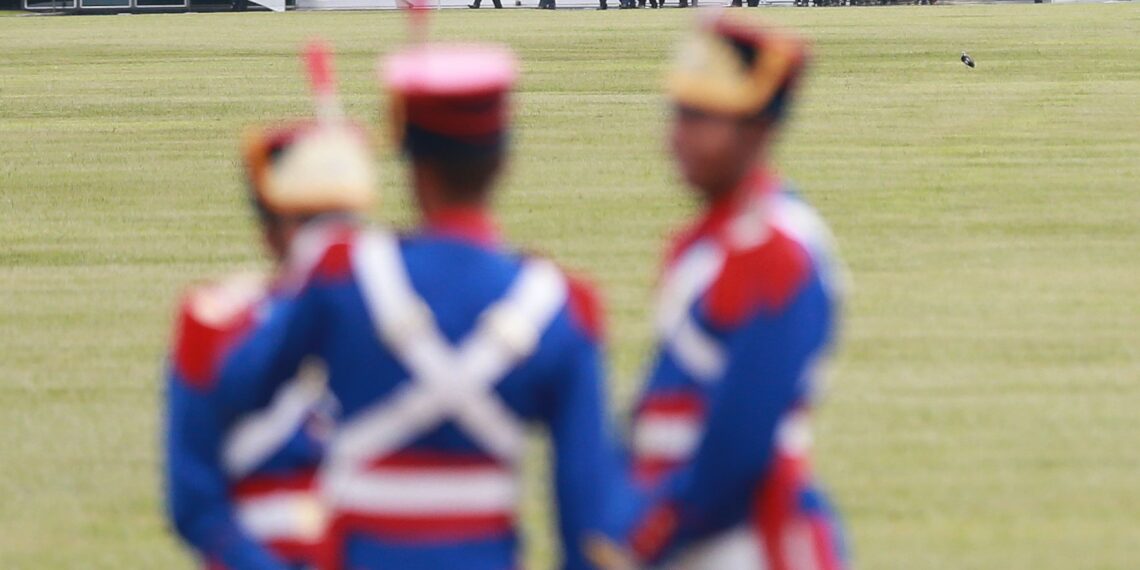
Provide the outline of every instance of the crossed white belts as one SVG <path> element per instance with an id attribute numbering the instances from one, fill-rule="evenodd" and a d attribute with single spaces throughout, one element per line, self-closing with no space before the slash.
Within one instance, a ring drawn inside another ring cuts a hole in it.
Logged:
<path id="1" fill-rule="evenodd" d="M 527 262 L 504 297 L 483 311 L 475 328 L 458 346 L 452 346 L 440 332 L 430 309 L 412 288 L 395 238 L 387 233 L 375 232 L 362 236 L 353 252 L 353 265 L 378 336 L 411 376 L 389 397 L 344 426 L 332 442 L 323 485 L 333 503 L 350 503 L 361 508 L 388 508 L 399 502 L 413 509 L 414 497 L 393 498 L 394 488 L 369 493 L 369 479 L 364 473 L 368 462 L 394 452 L 445 421 L 452 420 L 483 449 L 513 466 L 524 448 L 525 424 L 495 395 L 494 386 L 516 366 L 534 353 L 542 336 L 566 301 L 566 282 L 554 264 L 543 260 Z M 499 494 L 514 494 L 498 485 Z"/>

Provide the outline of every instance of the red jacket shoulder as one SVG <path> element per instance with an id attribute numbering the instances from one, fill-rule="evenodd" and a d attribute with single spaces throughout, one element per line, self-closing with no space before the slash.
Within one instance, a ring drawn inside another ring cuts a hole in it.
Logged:
<path id="1" fill-rule="evenodd" d="M 221 361 L 229 348 L 253 326 L 257 304 L 265 297 L 268 282 L 262 277 L 251 275 L 238 275 L 214 282 L 193 287 L 187 290 L 180 303 L 175 332 L 172 363 L 181 380 L 196 389 L 208 389 L 215 381 Z"/>
<path id="2" fill-rule="evenodd" d="M 704 308 L 713 325 L 728 328 L 739 325 L 758 312 L 776 312 L 787 306 L 806 281 L 811 271 L 810 257 L 800 244 L 778 229 L 773 229 L 767 239 L 759 244 L 741 248 L 728 248 L 721 272 L 708 290 L 704 298 Z"/>
<path id="3" fill-rule="evenodd" d="M 311 279 L 332 281 L 342 279 L 351 274 L 351 261 L 352 239 L 343 238 L 330 241 L 323 254 L 311 273 Z"/>

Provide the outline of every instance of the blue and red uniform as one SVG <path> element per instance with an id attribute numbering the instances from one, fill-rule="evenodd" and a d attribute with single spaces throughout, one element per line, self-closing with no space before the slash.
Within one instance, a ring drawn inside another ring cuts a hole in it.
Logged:
<path id="1" fill-rule="evenodd" d="M 815 212 L 772 175 L 758 170 L 744 180 L 742 189 L 709 209 L 705 217 L 678 238 L 669 257 L 657 309 L 658 350 L 648 382 L 633 414 L 631 478 L 647 504 L 618 503 L 617 518 L 635 521 L 625 539 L 645 561 L 679 561 L 679 567 L 790 570 L 843 568 L 845 555 L 836 518 L 812 479 L 806 462 L 810 438 L 807 421 L 819 365 L 832 338 L 839 291 L 837 270 L 827 228 Z"/>
<path id="2" fill-rule="evenodd" d="M 183 301 L 167 376 L 166 475 L 167 507 L 176 531 L 198 554 L 207 568 L 220 570 L 308 568 L 314 563 L 324 524 L 314 482 L 316 470 L 323 454 L 329 409 L 320 372 L 308 369 L 283 387 L 263 409 L 236 414 L 219 400 L 218 377 L 233 352 L 246 340 L 265 297 L 263 287 L 239 278 L 191 290 Z"/>
<path id="3" fill-rule="evenodd" d="M 292 281 L 284 280 L 269 287 L 267 280 L 244 275 L 191 289 L 183 300 L 168 370 L 166 444 L 167 507 L 176 530 L 212 570 L 270 570 L 312 568 L 316 563 L 328 521 L 323 503 L 317 492 L 316 477 L 333 424 L 336 404 L 328 395 L 323 362 L 313 358 L 278 378 L 274 360 L 248 361 L 245 355 L 273 343 L 258 331 L 275 329 L 265 323 L 280 299 L 291 292 Z M 250 129 L 244 139 L 242 153 L 250 196 L 259 215 L 270 251 L 278 258 L 291 238 L 293 225 L 317 216 L 349 220 L 370 209 L 374 201 L 375 171 L 365 131 L 343 119 L 336 104 L 329 51 L 316 43 L 306 53 L 320 112 L 317 120 Z M 259 392 L 268 376 L 277 381 L 273 391 Z M 254 399 L 232 401 L 233 394 L 255 392 Z"/>
<path id="4" fill-rule="evenodd" d="M 550 432 L 553 451 L 553 479 L 566 569 L 588 568 L 579 546 L 583 536 L 600 527 L 611 447 L 605 420 L 599 340 L 600 312 L 591 289 L 567 278 L 548 261 L 520 255 L 501 245 L 491 222 L 481 210 L 447 209 L 433 213 L 424 232 L 403 237 L 335 222 L 311 222 L 294 242 L 280 291 L 264 304 L 263 317 L 248 339 L 231 350 L 215 390 L 227 418 L 264 408 L 305 359 L 316 357 L 327 366 L 329 388 L 341 406 L 338 423 L 318 481 L 331 516 L 321 565 L 326 568 L 386 568 L 504 570 L 518 567 L 519 472 L 528 427 L 543 426 Z"/>

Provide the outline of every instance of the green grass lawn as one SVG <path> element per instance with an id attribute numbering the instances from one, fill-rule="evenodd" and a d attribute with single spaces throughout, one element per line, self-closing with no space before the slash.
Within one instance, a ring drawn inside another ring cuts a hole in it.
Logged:
<path id="1" fill-rule="evenodd" d="M 827 399 L 818 415 L 818 470 L 844 510 L 862 569 L 1126 569 L 1140 567 L 1140 83 L 1140 4 L 1072 6 L 984 6 L 762 11 L 815 39 L 817 64 L 780 151 L 780 164 L 834 225 L 856 285 Z M 0 569 L 188 568 L 191 564 L 163 527 L 158 477 L 159 371 L 176 295 L 189 280 L 262 263 L 239 177 L 236 148 L 242 125 L 309 111 L 296 51 L 303 40 L 319 34 L 335 42 L 348 108 L 383 133 L 373 72 L 375 57 L 403 41 L 404 19 L 397 13 L 292 13 L 0 19 Z M 627 403 L 648 348 L 648 303 L 664 235 L 693 207 L 671 171 L 662 138 L 668 113 L 657 87 L 689 12 L 485 11 L 440 13 L 436 37 L 510 42 L 524 59 L 515 157 L 499 206 L 510 237 L 595 276 L 609 301 L 615 396 Z M 377 217 L 404 225 L 410 220 L 401 173 L 389 145 L 382 148 L 384 200 Z M 540 484 L 528 514 L 533 569 L 551 565 Z M 964 49 L 979 62 L 974 71 L 957 62 Z"/>

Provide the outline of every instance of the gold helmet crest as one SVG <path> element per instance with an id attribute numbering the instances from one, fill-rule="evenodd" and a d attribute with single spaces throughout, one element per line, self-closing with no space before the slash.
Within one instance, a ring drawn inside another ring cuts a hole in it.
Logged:
<path id="1" fill-rule="evenodd" d="M 787 33 L 758 25 L 746 17 L 725 11 L 715 17 L 701 22 L 694 34 L 683 43 L 674 67 L 667 80 L 667 91 L 675 103 L 715 114 L 745 117 L 776 111 L 778 115 L 807 62 L 808 52 L 805 42 Z"/>
<path id="2" fill-rule="evenodd" d="M 278 215 L 303 216 L 338 211 L 366 212 L 374 205 L 377 174 L 366 132 L 347 123 L 324 124 L 303 123 L 271 128 L 255 128 L 247 132 L 243 146 L 243 157 L 254 198 L 267 212 Z"/>

